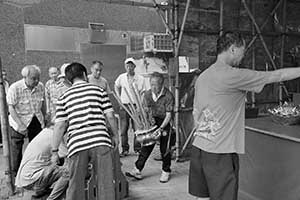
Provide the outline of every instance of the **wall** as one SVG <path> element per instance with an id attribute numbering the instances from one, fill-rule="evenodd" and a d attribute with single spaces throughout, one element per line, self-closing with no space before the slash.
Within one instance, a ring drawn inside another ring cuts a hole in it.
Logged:
<path id="1" fill-rule="evenodd" d="M 88 22 L 97 22 L 104 23 L 106 28 L 117 32 L 110 34 L 114 41 L 120 42 L 121 31 L 128 32 L 132 31 L 147 32 L 164 32 L 164 28 L 159 17 L 153 9 L 143 9 L 136 7 L 112 4 L 74 0 L 44 0 L 39 3 L 33 4 L 27 7 L 21 8 L 0 2 L 0 35 L 1 55 L 4 68 L 7 68 L 8 74 L 8 78 L 13 82 L 21 78 L 20 72 L 22 67 L 26 64 L 37 64 L 41 66 L 42 70 L 42 81 L 47 80 L 47 69 L 50 65 L 55 66 L 59 66 L 66 61 L 80 61 L 80 55 L 79 51 L 73 52 L 60 52 L 40 51 L 30 50 L 25 53 L 24 34 L 24 24 L 56 26 L 81 28 L 85 29 L 88 28 Z M 110 43 L 114 43 L 112 40 Z M 83 42 L 87 43 L 88 41 Z"/>
<path id="2" fill-rule="evenodd" d="M 25 61 L 24 35 L 24 30 L 23 25 L 24 19 L 23 10 L 19 8 L 9 5 L 4 4 L 0 2 L 0 54 L 2 61 L 2 67 L 7 71 L 9 82 L 13 82 L 16 80 L 21 78 L 21 70 L 24 65 Z"/>

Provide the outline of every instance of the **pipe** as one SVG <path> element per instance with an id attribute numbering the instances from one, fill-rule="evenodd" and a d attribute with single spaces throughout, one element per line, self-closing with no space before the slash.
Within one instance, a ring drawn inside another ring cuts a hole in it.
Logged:
<path id="1" fill-rule="evenodd" d="M 183 33 L 186 22 L 188 12 L 191 0 L 187 0 L 187 2 L 184 15 L 183 20 L 181 26 L 179 37 L 178 41 L 177 42 L 177 47 L 176 52 L 177 50 L 177 55 L 179 54 L 179 50 L 181 42 L 183 35 Z"/>
<path id="2" fill-rule="evenodd" d="M 284 33 L 281 37 L 281 47 L 280 64 L 280 68 L 284 68 L 284 56 L 285 44 L 286 36 Z M 283 30 L 284 28 L 283 32 L 286 32 L 286 3 L 287 5 L 286 0 L 283 0 L 283 5 L 282 9 L 284 10 L 282 10 L 283 16 L 282 15 Z M 283 84 L 284 83 L 280 82 L 279 87 L 279 91 L 280 97 L 279 95 L 280 106 L 283 102 L 282 89 Z"/>
<path id="3" fill-rule="evenodd" d="M 175 31 L 174 36 L 175 34 L 175 39 L 173 40 L 174 46 L 174 64 L 176 77 L 175 78 L 175 110 L 174 108 L 175 114 L 175 120 L 176 138 L 176 145 L 175 143 L 176 151 L 176 161 L 180 160 L 179 159 L 180 150 L 179 147 L 179 138 L 180 140 L 179 133 L 179 69 L 178 50 L 179 48 L 177 47 L 178 43 L 178 1 L 176 0 L 174 0 L 174 25 Z"/>
<path id="4" fill-rule="evenodd" d="M 252 70 L 255 70 L 256 62 L 255 47 L 255 45 L 253 49 L 252 47 Z M 253 92 L 251 92 L 251 104 L 252 102 L 251 107 L 254 108 L 255 106 L 255 93 Z M 253 0 L 251 6 L 253 16 L 255 17 L 255 1 Z M 253 36 L 255 33 L 255 28 L 253 24 L 252 23 L 251 29 Z M 252 40 L 255 41 L 255 40 L 256 39 Z"/>
<path id="5" fill-rule="evenodd" d="M 219 35 L 222 35 L 223 33 L 223 25 L 224 19 L 223 21 L 224 17 L 224 1 L 222 0 L 220 0 L 220 9 L 219 13 L 220 11 L 219 26 L 220 31 L 219 29 Z"/>

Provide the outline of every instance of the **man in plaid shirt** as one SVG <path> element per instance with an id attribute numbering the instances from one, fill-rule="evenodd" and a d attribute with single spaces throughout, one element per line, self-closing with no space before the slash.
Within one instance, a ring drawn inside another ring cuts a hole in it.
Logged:
<path id="1" fill-rule="evenodd" d="M 11 143 L 12 155 L 14 155 L 12 158 L 12 167 L 13 173 L 17 173 L 22 157 L 22 150 L 25 136 L 28 136 L 30 142 L 41 130 L 44 126 L 44 118 L 46 111 L 45 100 L 44 96 L 45 92 L 43 84 L 39 81 L 40 77 L 40 69 L 35 65 L 28 65 L 23 68 L 21 73 L 24 78 L 14 83 L 9 87 L 7 95 L 7 101 L 9 109 L 9 122 L 11 129 Z"/>
<path id="2" fill-rule="evenodd" d="M 49 70 L 49 74 L 50 80 L 47 81 L 45 85 L 45 95 L 47 111 L 47 115 L 48 115 L 52 118 L 55 114 L 55 105 L 58 98 L 58 96 L 56 90 L 58 84 L 59 84 L 58 74 L 58 69 L 55 67 L 50 67 Z"/>

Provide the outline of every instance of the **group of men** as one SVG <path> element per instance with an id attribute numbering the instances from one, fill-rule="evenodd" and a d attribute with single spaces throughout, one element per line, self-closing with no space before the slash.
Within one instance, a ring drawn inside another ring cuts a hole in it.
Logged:
<path id="1" fill-rule="evenodd" d="M 49 74 L 50 80 L 46 82 L 45 86 L 39 81 L 40 75 L 40 68 L 34 65 L 25 66 L 22 70 L 23 79 L 12 84 L 8 90 L 7 99 L 9 110 L 10 133 L 12 138 L 11 147 L 13 154 L 12 164 L 13 172 L 16 177 L 15 184 L 19 187 L 35 191 L 35 198 L 49 193 L 48 199 L 61 199 L 66 193 L 66 199 L 85 199 L 85 179 L 88 173 L 88 165 L 92 164 L 92 169 L 97 177 L 97 198 L 107 200 L 115 198 L 115 190 L 113 174 L 112 148 L 117 149 L 119 141 L 118 128 L 113 108 L 108 94 L 112 93 L 106 79 L 100 75 L 103 68 L 103 63 L 99 61 L 93 61 L 91 68 L 91 74 L 87 75 L 87 69 L 80 63 L 68 63 L 61 66 L 60 73 L 56 67 L 49 68 Z M 153 116 L 159 128 L 168 132 L 170 128 L 170 122 L 174 104 L 174 98 L 167 88 L 163 87 L 164 81 L 162 74 L 155 73 L 150 77 L 151 89 L 146 92 L 145 79 L 135 73 L 136 64 L 134 59 L 130 58 L 124 61 L 126 71 L 115 80 L 115 92 L 122 99 L 122 103 L 127 107 L 129 98 L 125 92 L 125 88 L 132 94 L 133 84 L 141 95 L 146 94 L 142 104 L 153 111 Z M 120 115 L 122 145 L 124 157 L 128 154 L 129 147 L 128 142 L 128 131 L 131 117 L 122 109 Z M 161 152 L 164 157 L 161 182 L 167 182 L 169 178 L 171 155 L 166 150 L 168 134 L 161 137 Z M 139 157 L 134 168 L 140 170 L 137 178 L 141 179 L 140 173 L 154 146 L 147 147 L 139 146 Z M 29 143 L 22 157 L 22 150 L 25 136 L 29 138 Z M 132 123 L 133 130 L 135 130 L 134 123 Z"/>
<path id="2" fill-rule="evenodd" d="M 117 124 L 111 102 L 108 96 L 111 91 L 106 80 L 101 75 L 103 64 L 99 61 L 94 61 L 91 69 L 92 75 L 88 76 L 86 68 L 80 63 L 67 64 L 60 75 L 66 77 L 62 82 L 55 78 L 46 84 L 46 100 L 54 97 L 55 101 L 47 103 L 44 98 L 45 92 L 43 86 L 39 81 L 40 71 L 38 67 L 33 65 L 24 67 L 22 71 L 23 79 L 12 84 L 8 90 L 7 99 L 9 108 L 13 155 L 13 169 L 16 174 L 19 168 L 16 183 L 18 187 L 33 188 L 49 187 L 50 183 L 56 182 L 51 194 L 48 199 L 57 199 L 67 187 L 66 200 L 84 199 L 84 181 L 87 174 L 88 164 L 92 163 L 94 172 L 97 176 L 97 198 L 107 200 L 115 198 L 112 165 L 112 148 L 117 149 L 119 142 Z M 244 153 L 244 119 L 246 91 L 260 92 L 266 84 L 294 79 L 300 76 L 300 68 L 288 68 L 266 72 L 238 68 L 244 56 L 246 42 L 239 33 L 227 32 L 220 36 L 217 42 L 217 57 L 216 62 L 206 69 L 198 78 L 195 84 L 195 92 L 193 113 L 195 125 L 195 131 L 190 161 L 189 184 L 189 193 L 203 200 L 236 200 L 238 191 L 239 153 Z M 146 89 L 144 78 L 135 73 L 136 64 L 134 59 L 130 58 L 125 60 L 126 73 L 122 74 L 116 79 L 114 89 L 124 108 L 129 107 L 132 91 L 135 87 L 143 98 L 143 107 L 151 113 L 158 128 L 162 133 L 159 140 L 162 162 L 162 173 L 159 181 L 164 183 L 169 181 L 171 169 L 171 155 L 168 147 L 171 131 L 171 123 L 174 107 L 174 98 L 172 94 L 164 85 L 164 76 L 156 72 L 150 76 L 150 90 Z M 141 172 L 155 145 L 140 146 L 136 144 L 134 150 L 139 152 L 138 157 L 131 172 L 125 174 L 138 180 L 142 179 Z M 122 143 L 122 155 L 127 156 L 129 151 L 128 138 L 128 129 L 130 125 L 130 115 L 124 110 L 120 110 L 121 135 Z M 42 170 L 35 168 L 35 173 L 29 170 L 23 170 L 30 159 L 36 163 L 40 161 L 47 163 Z M 30 143 L 26 150 L 22 163 L 19 169 L 22 156 L 22 147 L 25 136 L 28 136 Z M 55 123 L 54 128 L 43 129 L 48 120 L 55 115 Z M 67 157 L 66 161 L 67 165 L 59 166 L 60 154 Z M 57 71 L 53 67 L 49 71 L 50 76 L 56 77 Z M 40 151 L 47 152 L 36 157 L 30 154 Z M 60 92 L 56 92 L 51 96 L 53 88 L 61 88 Z M 40 148 L 42 141 L 49 142 Z M 66 143 L 67 153 L 62 150 Z M 51 179 L 49 174 L 55 174 Z"/>

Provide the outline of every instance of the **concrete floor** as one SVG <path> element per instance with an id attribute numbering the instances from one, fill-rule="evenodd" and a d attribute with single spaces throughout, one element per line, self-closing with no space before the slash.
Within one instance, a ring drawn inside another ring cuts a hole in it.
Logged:
<path id="1" fill-rule="evenodd" d="M 147 162 L 143 171 L 143 180 L 138 181 L 131 178 L 127 178 L 129 185 L 129 196 L 126 200 L 186 200 L 196 199 L 188 194 L 188 172 L 189 162 L 177 163 L 172 160 L 172 167 L 171 180 L 167 183 L 160 183 L 159 179 L 161 171 L 161 161 L 155 161 L 152 157 L 159 155 L 159 150 L 158 146 L 156 146 Z M 0 199 L 7 199 L 4 194 L 6 189 L 4 175 L 4 168 L 2 148 L 0 148 Z M 123 173 L 131 170 L 137 158 L 137 155 L 130 151 L 130 155 L 124 158 L 121 158 L 122 165 L 122 169 Z M 8 199 L 17 200 L 31 200 L 31 192 L 24 192 L 24 193 L 12 196 Z M 132 141 L 131 137 L 129 141 Z"/>
<path id="2" fill-rule="evenodd" d="M 155 148 L 147 162 L 143 171 L 142 170 L 143 179 L 139 181 L 132 178 L 126 178 L 129 182 L 129 196 L 126 200 L 187 200 L 196 199 L 188 194 L 188 172 L 189 162 L 177 163 L 172 160 L 172 167 L 171 180 L 167 183 L 160 183 L 159 179 L 161 171 L 161 161 L 156 161 L 152 158 L 160 153 L 158 149 L 159 148 Z M 138 156 L 133 154 L 121 159 L 122 165 L 123 163 L 122 170 L 124 173 L 131 170 L 137 157 Z"/>

